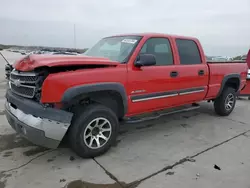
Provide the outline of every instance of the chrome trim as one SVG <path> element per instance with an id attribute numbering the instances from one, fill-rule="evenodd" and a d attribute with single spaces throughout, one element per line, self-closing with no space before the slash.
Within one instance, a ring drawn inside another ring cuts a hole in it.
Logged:
<path id="1" fill-rule="evenodd" d="M 17 76 L 30 77 L 36 77 L 39 75 L 33 75 L 29 74 L 31 75 L 28 74 L 26 75 L 14 73 L 15 74 L 11 73 L 10 74 L 10 80 L 15 81 L 15 80 L 19 80 L 21 84 L 22 83 L 35 84 L 37 82 L 38 78 L 36 80 L 32 81 L 25 80 L 25 81 L 19 79 L 21 78 L 16 79 L 11 76 L 13 75 Z"/>
<path id="2" fill-rule="evenodd" d="M 16 108 L 16 109 L 12 107 L 10 103 L 6 102 L 5 105 L 6 109 L 20 121 L 25 124 L 31 127 L 44 131 L 45 137 L 61 141 L 68 129 L 70 125 L 70 123 L 64 123 L 48 119 L 39 117 L 36 117 L 30 114 L 27 114 L 22 111 L 21 110 Z"/>
<path id="3" fill-rule="evenodd" d="M 20 96 L 28 98 L 33 98 L 35 96 L 36 88 L 35 83 L 36 85 L 37 80 L 33 81 L 20 80 L 20 77 L 28 77 L 26 78 L 31 77 L 37 77 L 38 75 L 32 72 L 19 72 L 15 70 L 13 70 L 10 74 L 10 86 L 12 86 L 13 83 L 13 87 L 10 88 L 12 92 Z M 17 86 L 15 87 L 19 88 L 21 87 L 25 89 L 26 88 L 33 89 L 32 95 L 26 95 L 17 91 L 14 90 L 14 86 Z M 21 76 L 18 78 L 16 79 L 12 77 L 12 75 L 19 76 Z M 16 81 L 17 81 L 21 84 L 16 85 L 15 82 Z M 25 84 L 31 84 L 35 86 L 27 85 Z"/>
<path id="4" fill-rule="evenodd" d="M 14 83 L 10 81 L 10 88 L 12 92 L 20 96 L 22 96 L 28 98 L 33 98 L 35 95 L 35 91 L 36 87 L 32 86 L 22 85 L 22 83 L 19 87 L 29 88 L 33 89 L 33 91 L 32 95 L 26 95 L 15 91 L 12 86 L 11 84 L 16 85 Z"/>
<path id="5" fill-rule="evenodd" d="M 159 96 L 148 97 L 137 99 L 131 99 L 132 102 L 137 102 L 150 100 L 157 99 L 165 98 L 170 97 L 179 96 L 191 94 L 195 93 L 204 92 L 205 90 L 206 89 L 198 88 L 189 88 L 189 89 L 173 91 L 169 91 L 168 93 L 172 92 L 170 93 L 172 94 L 164 94 L 164 92 L 162 92 L 163 94 Z M 155 93 L 151 93 L 149 94 L 153 94 Z M 148 95 L 147 93 L 146 95 Z M 176 93 L 173 93 L 174 92 Z"/>
<path id="6" fill-rule="evenodd" d="M 10 73 L 18 76 L 37 76 L 37 74 L 29 72 L 20 72 L 20 73 L 16 71 L 15 72 L 14 70 Z"/>
<path id="7" fill-rule="evenodd" d="M 35 89 L 37 87 L 33 86 L 32 86 L 20 84 L 20 85 L 16 87 L 24 87 L 31 88 Z M 13 81 L 14 80 L 10 80 L 10 82 L 16 86 Z M 23 83 L 23 82 L 22 81 L 22 83 Z"/>
<path id="8" fill-rule="evenodd" d="M 165 98 L 169 97 L 178 96 L 177 92 L 176 94 L 171 94 L 159 96 L 154 97 L 150 97 L 141 99 L 135 99 L 131 101 L 133 102 L 137 102 L 150 100 L 157 99 Z"/>
<path id="9" fill-rule="evenodd" d="M 202 89 L 200 90 L 191 91 L 185 92 L 180 92 L 179 95 L 184 95 L 196 93 L 203 92 L 206 90 Z"/>

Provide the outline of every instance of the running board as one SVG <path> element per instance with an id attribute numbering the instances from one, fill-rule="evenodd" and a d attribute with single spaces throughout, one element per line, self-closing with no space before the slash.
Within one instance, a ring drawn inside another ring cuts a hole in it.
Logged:
<path id="1" fill-rule="evenodd" d="M 129 124 L 140 123 L 146 121 L 154 120 L 159 118 L 163 116 L 169 115 L 177 113 L 185 112 L 198 109 L 201 106 L 198 104 L 192 104 L 192 106 L 181 108 L 181 109 L 179 108 L 175 110 L 169 111 L 164 110 L 162 111 L 150 113 L 153 115 L 149 116 L 151 115 L 144 116 L 147 114 L 143 115 L 143 117 L 137 116 L 125 118 L 123 119 L 123 123 L 125 124 Z"/>

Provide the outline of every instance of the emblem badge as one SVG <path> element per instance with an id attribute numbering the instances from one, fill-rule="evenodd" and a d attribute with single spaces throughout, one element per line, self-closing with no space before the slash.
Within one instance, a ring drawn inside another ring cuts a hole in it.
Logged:
<path id="1" fill-rule="evenodd" d="M 20 87 L 21 86 L 21 82 L 20 79 L 16 79 L 18 80 L 14 80 L 13 83 L 16 87 Z"/>

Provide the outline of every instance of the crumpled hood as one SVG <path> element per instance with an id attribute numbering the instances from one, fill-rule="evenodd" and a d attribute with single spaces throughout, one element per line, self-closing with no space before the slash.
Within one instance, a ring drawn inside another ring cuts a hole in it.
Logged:
<path id="1" fill-rule="evenodd" d="M 119 62 L 113 61 L 107 58 L 92 57 L 80 55 L 79 56 L 67 55 L 30 55 L 21 59 L 14 63 L 13 67 L 17 70 L 22 71 L 31 71 L 39 67 L 49 67 L 62 66 L 66 66 L 73 65 L 71 66 L 84 65 L 105 65 L 116 66 L 120 63 Z"/>

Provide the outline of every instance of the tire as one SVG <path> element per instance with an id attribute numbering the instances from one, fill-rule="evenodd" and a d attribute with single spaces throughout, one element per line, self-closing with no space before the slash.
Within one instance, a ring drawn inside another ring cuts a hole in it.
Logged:
<path id="1" fill-rule="evenodd" d="M 72 150 L 82 158 L 89 158 L 98 156 L 103 154 L 109 150 L 111 146 L 115 143 L 117 136 L 119 128 L 119 123 L 117 117 L 113 111 L 105 106 L 98 104 L 92 104 L 83 108 L 82 107 L 75 109 L 75 113 L 70 130 L 69 135 L 69 139 Z M 97 141 L 99 139 L 99 147 Z M 105 124 L 102 127 L 101 124 Z M 106 137 L 106 139 L 103 138 Z"/>
<path id="2" fill-rule="evenodd" d="M 233 110 L 235 106 L 236 100 L 236 93 L 235 89 L 231 88 L 232 87 L 228 87 L 224 89 L 222 93 L 219 97 L 215 99 L 214 106 L 215 111 L 218 115 L 223 116 L 228 116 Z M 231 107 L 228 106 L 229 103 Z"/>

